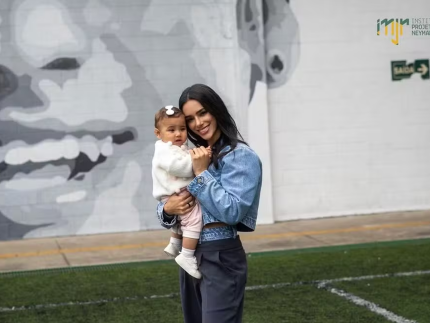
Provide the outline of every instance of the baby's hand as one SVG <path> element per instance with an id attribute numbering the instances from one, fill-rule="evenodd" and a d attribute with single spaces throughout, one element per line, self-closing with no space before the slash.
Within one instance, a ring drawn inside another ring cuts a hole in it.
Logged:
<path id="1" fill-rule="evenodd" d="M 206 148 L 207 152 L 208 150 L 209 158 L 212 158 L 212 150 L 210 146 L 209 146 L 207 147 Z"/>

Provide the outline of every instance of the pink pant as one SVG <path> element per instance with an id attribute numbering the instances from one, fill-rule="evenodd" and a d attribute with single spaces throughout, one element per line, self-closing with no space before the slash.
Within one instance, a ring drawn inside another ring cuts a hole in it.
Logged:
<path id="1" fill-rule="evenodd" d="M 177 217 L 181 221 L 170 230 L 175 233 L 187 238 L 198 239 L 200 238 L 200 234 L 202 230 L 203 225 L 201 207 L 198 201 L 195 199 L 195 204 L 193 209 L 189 213 Z M 185 189 L 178 194 L 181 195 L 185 193 Z M 163 202 L 169 198 L 167 197 L 162 199 Z"/>

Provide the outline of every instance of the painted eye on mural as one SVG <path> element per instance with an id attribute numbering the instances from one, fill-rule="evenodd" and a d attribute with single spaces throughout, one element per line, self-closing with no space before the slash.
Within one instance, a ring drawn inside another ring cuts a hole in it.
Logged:
<path id="1" fill-rule="evenodd" d="M 80 68 L 80 64 L 76 58 L 72 58 L 62 57 L 56 59 L 41 67 L 41 69 L 50 70 L 74 70 Z"/>

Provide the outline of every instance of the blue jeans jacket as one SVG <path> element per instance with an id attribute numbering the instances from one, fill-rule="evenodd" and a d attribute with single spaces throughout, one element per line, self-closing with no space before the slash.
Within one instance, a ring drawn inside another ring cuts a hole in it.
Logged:
<path id="1" fill-rule="evenodd" d="M 235 226 L 238 231 L 243 231 L 247 232 L 255 230 L 259 204 L 262 181 L 262 167 L 260 159 L 254 151 L 248 146 L 239 142 L 235 149 L 223 157 L 220 161 L 217 170 L 212 163 L 208 169 L 194 178 L 187 188 L 192 195 L 197 198 L 201 205 L 204 225 L 215 222 L 223 222 L 231 226 Z M 166 228 L 171 228 L 176 222 L 176 217 L 167 216 L 163 211 L 165 202 L 159 202 L 157 209 L 157 214 L 162 226 Z M 229 145 L 221 151 L 230 149 Z"/>

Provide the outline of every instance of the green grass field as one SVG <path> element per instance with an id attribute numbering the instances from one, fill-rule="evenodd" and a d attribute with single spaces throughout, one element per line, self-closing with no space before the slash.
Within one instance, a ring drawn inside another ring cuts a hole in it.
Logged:
<path id="1" fill-rule="evenodd" d="M 396 318 L 401 322 L 430 322 L 430 239 L 297 250 L 250 254 L 248 258 L 249 264 L 248 288 L 245 301 L 244 322 L 254 323 L 303 322 L 389 322 Z M 178 268 L 172 260 L 151 262 L 25 272 L 0 274 L 0 323 L 44 322 L 50 323 L 83 322 L 87 323 L 140 322 L 166 323 L 183 321 L 178 293 Z M 334 294 L 333 289 L 344 292 L 351 297 L 358 298 L 389 312 L 382 315 L 372 312 L 369 307 L 356 305 L 350 299 Z M 390 275 L 406 272 L 416 272 L 409 276 Z M 351 280 L 339 279 L 352 276 Z M 322 281 L 326 282 L 324 286 L 319 285 Z"/>

